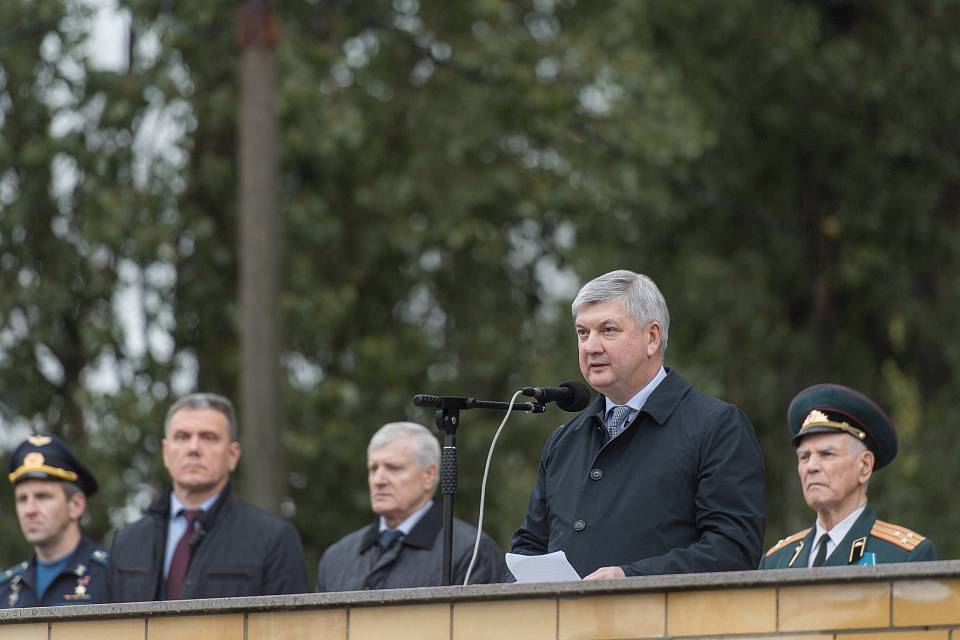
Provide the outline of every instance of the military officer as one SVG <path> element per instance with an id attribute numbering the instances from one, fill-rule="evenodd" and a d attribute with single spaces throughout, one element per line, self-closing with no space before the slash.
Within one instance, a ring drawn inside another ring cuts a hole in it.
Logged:
<path id="1" fill-rule="evenodd" d="M 19 445 L 11 457 L 8 468 L 10 481 L 14 484 L 16 511 L 22 533 L 34 550 L 34 556 L 0 574 L 0 608 L 27 607 L 98 603 L 107 601 L 105 579 L 108 553 L 81 533 L 79 522 L 85 510 L 87 498 L 95 494 L 98 487 L 93 475 L 61 440 L 51 435 L 32 435 Z"/>
<path id="2" fill-rule="evenodd" d="M 797 452 L 798 470 L 805 502 L 818 514 L 814 526 L 784 538 L 767 552 L 760 565 L 760 569 L 779 569 L 924 561 L 937 559 L 935 548 L 931 540 L 902 526 L 878 520 L 867 503 L 867 488 L 872 473 L 890 463 L 897 454 L 897 436 L 893 425 L 878 405 L 861 393 L 838 384 L 819 384 L 800 391 L 788 408 L 788 424 Z"/>

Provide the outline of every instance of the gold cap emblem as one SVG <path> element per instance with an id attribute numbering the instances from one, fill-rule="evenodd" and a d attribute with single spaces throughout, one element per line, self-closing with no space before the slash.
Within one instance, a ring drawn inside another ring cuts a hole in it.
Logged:
<path id="1" fill-rule="evenodd" d="M 862 430 L 852 426 L 848 423 L 844 421 L 831 420 L 828 415 L 818 409 L 814 409 L 808 413 L 804 419 L 798 434 L 802 435 L 809 429 L 816 426 L 824 426 L 848 433 L 862 441 L 866 439 L 866 433 Z"/>
<path id="2" fill-rule="evenodd" d="M 22 466 L 31 467 L 38 467 L 44 465 L 45 461 L 45 458 L 42 453 L 38 452 L 29 452 L 24 457 Z"/>
<path id="3" fill-rule="evenodd" d="M 52 442 L 52 438 L 48 436 L 42 435 L 32 435 L 27 438 L 27 441 L 34 446 L 41 447 L 49 444 Z"/>
<path id="4" fill-rule="evenodd" d="M 820 411 L 815 409 L 810 412 L 805 418 L 802 424 L 802 427 L 812 423 L 829 423 L 830 421 L 827 415 Z"/>

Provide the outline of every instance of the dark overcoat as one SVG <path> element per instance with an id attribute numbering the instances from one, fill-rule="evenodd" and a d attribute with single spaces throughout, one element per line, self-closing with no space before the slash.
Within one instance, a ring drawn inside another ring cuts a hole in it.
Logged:
<path id="1" fill-rule="evenodd" d="M 606 402 L 602 395 L 574 419 L 555 430 L 546 442 L 525 519 L 512 538 L 513 553 L 536 555 L 561 550 L 582 577 L 603 566 L 621 566 L 627 576 L 754 569 L 761 556 L 766 509 L 763 457 L 751 423 L 738 408 L 696 390 L 669 368 L 666 377 L 652 393 L 641 411 L 623 433 L 611 440 L 602 422 Z"/>
<path id="2" fill-rule="evenodd" d="M 300 535 L 290 522 L 240 500 L 228 485 L 212 508 L 199 518 L 191 540 L 192 554 L 182 592 L 182 599 L 230 597 L 302 593 L 308 590 L 306 565 Z M 141 519 L 118 530 L 114 536 L 110 552 L 108 584 L 113 602 L 164 600 L 163 568 L 170 508 L 169 494 L 165 494 L 155 502 Z"/>

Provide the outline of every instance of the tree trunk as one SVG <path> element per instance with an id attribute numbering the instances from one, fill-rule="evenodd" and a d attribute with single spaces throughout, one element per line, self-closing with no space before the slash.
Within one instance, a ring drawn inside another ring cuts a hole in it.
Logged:
<path id="1" fill-rule="evenodd" d="M 275 512 L 279 510 L 284 493 L 285 473 L 282 451 L 283 418 L 279 401 L 280 353 L 279 275 L 283 222 L 278 206 L 278 144 L 276 102 L 277 83 L 274 53 L 275 35 L 269 2 L 250 1 L 241 9 L 238 36 L 241 49 L 240 70 L 239 163 L 239 234 L 241 349 L 240 417 L 243 458 L 243 493 L 252 503 Z"/>

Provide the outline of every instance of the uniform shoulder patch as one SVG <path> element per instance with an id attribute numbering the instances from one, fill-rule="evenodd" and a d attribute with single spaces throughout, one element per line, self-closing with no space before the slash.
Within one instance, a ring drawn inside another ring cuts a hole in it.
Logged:
<path id="1" fill-rule="evenodd" d="M 896 524 L 889 523 L 878 519 L 873 526 L 871 532 L 871 536 L 887 541 L 907 551 L 911 551 L 922 542 L 926 539 L 924 536 L 911 530 Z"/>
<path id="2" fill-rule="evenodd" d="M 775 545 L 767 551 L 765 555 L 769 556 L 786 546 L 792 543 L 802 539 L 807 535 L 811 528 L 808 528 L 795 533 L 781 540 Z"/>
<path id="3" fill-rule="evenodd" d="M 25 571 L 29 565 L 29 561 L 25 561 L 6 570 L 7 571 L 0 572 L 0 584 L 4 584 Z"/>
<path id="4" fill-rule="evenodd" d="M 104 566 L 108 564 L 109 557 L 109 553 L 105 550 L 101 548 L 97 548 L 91 553 L 90 558 L 95 562 Z"/>

